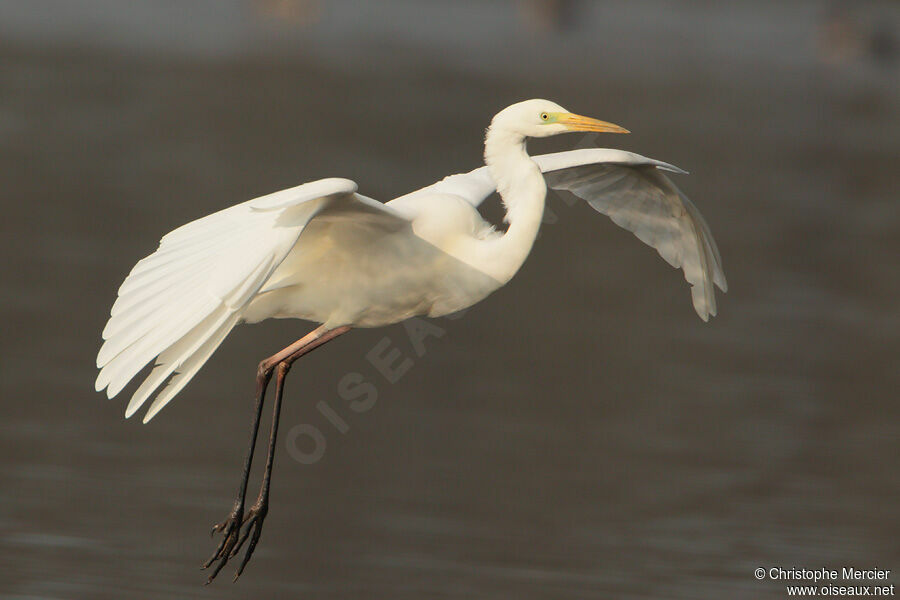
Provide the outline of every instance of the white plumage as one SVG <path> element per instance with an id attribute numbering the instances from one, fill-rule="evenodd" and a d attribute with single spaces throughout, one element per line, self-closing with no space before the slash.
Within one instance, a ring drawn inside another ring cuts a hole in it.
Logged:
<path id="1" fill-rule="evenodd" d="M 345 179 L 324 179 L 250 200 L 189 223 L 164 236 L 156 252 L 138 262 L 120 287 L 96 362 L 100 372 L 95 385 L 112 399 L 152 360 L 156 365 L 131 398 L 125 413 L 130 417 L 158 391 L 143 420 L 149 421 L 187 384 L 238 322 L 295 316 L 333 327 L 345 325 L 371 327 L 396 322 L 415 315 L 439 316 L 467 308 L 503 285 L 515 274 L 529 252 L 540 223 L 547 186 L 574 193 L 655 249 L 673 266 L 682 268 L 692 290 L 694 307 L 703 320 L 716 313 L 713 283 L 726 290 L 720 257 L 708 228 L 695 207 L 661 171 L 682 172 L 673 166 L 628 152 L 603 149 L 578 150 L 534 157 L 525 155 L 524 138 L 575 130 L 616 131 L 578 126 L 572 114 L 548 101 L 528 101 L 506 109 L 495 117 L 486 142 L 486 166 L 442 181 L 384 204 L 359 195 L 355 183 Z M 478 215 L 477 206 L 498 187 L 507 209 L 508 232 L 497 232 Z"/>
<path id="2" fill-rule="evenodd" d="M 125 414 L 130 417 L 170 375 L 178 373 L 151 406 L 144 420 L 148 421 L 190 380 L 241 318 L 244 310 L 292 248 L 306 223 L 325 205 L 355 192 L 356 184 L 346 179 L 328 179 L 299 186 L 234 206 L 184 225 L 163 237 L 156 252 L 137 263 L 122 285 L 103 334 L 105 341 L 97 357 L 97 365 L 101 370 L 96 382 L 98 391 L 105 387 L 111 399 L 148 363 L 158 357 L 156 367 L 133 395 Z"/>

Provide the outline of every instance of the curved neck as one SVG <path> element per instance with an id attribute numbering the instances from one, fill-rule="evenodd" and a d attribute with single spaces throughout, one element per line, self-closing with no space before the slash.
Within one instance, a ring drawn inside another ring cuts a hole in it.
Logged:
<path id="1" fill-rule="evenodd" d="M 490 258 L 494 275 L 504 283 L 510 280 L 520 268 L 530 252 L 542 221 L 546 191 L 546 184 L 539 168 L 526 153 L 525 137 L 504 129 L 491 127 L 486 134 L 484 158 L 506 210 L 505 220 L 509 225 L 506 233 L 496 241 L 496 247 L 492 248 Z"/>

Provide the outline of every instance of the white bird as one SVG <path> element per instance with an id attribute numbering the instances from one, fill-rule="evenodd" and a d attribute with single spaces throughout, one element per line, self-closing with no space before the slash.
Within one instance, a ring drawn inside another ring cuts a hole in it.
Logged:
<path id="1" fill-rule="evenodd" d="M 526 153 L 526 139 L 575 132 L 629 133 L 619 126 L 571 113 L 552 101 L 534 99 L 514 104 L 495 115 L 485 136 L 484 167 L 450 177 L 384 204 L 359 194 L 353 181 L 337 178 L 319 180 L 250 200 L 184 225 L 162 237 L 157 251 L 137 263 L 119 289 L 98 356 L 96 389 L 114 398 L 151 360 L 156 364 L 126 405 L 129 418 L 157 393 L 143 420 L 148 422 L 189 382 L 236 324 L 274 318 L 300 318 L 320 324 L 311 333 L 259 364 L 252 432 L 237 499 L 229 517 L 212 529 L 225 535 L 206 567 L 218 561 L 208 583 L 251 535 L 250 543 L 234 578 L 238 577 L 255 549 L 268 508 L 269 484 L 285 375 L 295 359 L 355 327 L 380 327 L 419 315 L 435 317 L 454 313 L 475 304 L 510 281 L 529 254 L 542 221 L 547 187 L 570 191 L 657 250 L 672 266 L 681 268 L 691 288 L 694 308 L 703 320 L 717 313 L 713 285 L 726 292 L 727 285 L 715 241 L 697 209 L 661 171 L 684 173 L 672 165 L 615 149 L 584 149 L 532 157 Z M 273 372 L 276 376 L 276 396 L 266 469 L 258 500 L 245 514 L 246 488 L 266 389 Z M 496 190 L 505 206 L 507 231 L 497 231 L 478 214 L 478 205 Z"/>

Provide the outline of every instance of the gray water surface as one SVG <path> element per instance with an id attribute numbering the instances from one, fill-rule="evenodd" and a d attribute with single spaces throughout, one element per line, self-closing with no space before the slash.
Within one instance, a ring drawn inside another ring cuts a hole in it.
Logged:
<path id="1" fill-rule="evenodd" d="M 0 598 L 61 598 L 785 598 L 784 584 L 754 579 L 757 566 L 899 568 L 900 315 L 900 160 L 900 77 L 888 45 L 868 41 L 873 29 L 896 32 L 896 3 L 866 3 L 844 17 L 818 2 L 569 3 L 558 20 L 535 21 L 533 5 L 470 3 L 289 3 L 265 2 L 122 3 L 98 2 L 0 4 L 0 130 L 3 359 L 0 364 Z M 311 328 L 298 320 L 237 328 L 193 382 L 148 426 L 122 418 L 125 403 L 92 392 L 99 337 L 120 281 L 165 231 L 222 207 L 311 179 L 341 175 L 359 181 L 362 193 L 383 201 L 480 163 L 482 135 L 491 115 L 508 103 L 534 96 L 553 98 L 572 110 L 623 124 L 635 133 L 587 140 L 571 136 L 530 145 L 536 153 L 591 143 L 624 148 L 679 165 L 692 173 L 676 182 L 699 205 L 718 241 L 731 287 L 710 324 L 696 319 L 682 275 L 589 207 L 549 200 L 556 222 L 545 226 L 528 262 L 511 283 L 457 320 L 435 320 L 442 333 L 416 348 L 403 326 L 351 333 L 297 364 L 288 383 L 269 517 L 256 555 L 238 584 L 230 584 L 232 566 L 208 589 L 199 566 L 214 547 L 208 528 L 229 511 L 246 442 L 256 363 Z M 358 413 L 337 393 L 340 379 L 358 372 L 378 391 L 375 405 Z M 387 343 L 412 365 L 391 384 L 365 355 Z M 327 445 L 314 465 L 295 460 L 313 448 L 301 431 L 319 430 Z M 347 424 L 342 434 L 317 406 L 321 401 Z M 849 19 L 850 38 L 835 33 L 834 19 Z"/>

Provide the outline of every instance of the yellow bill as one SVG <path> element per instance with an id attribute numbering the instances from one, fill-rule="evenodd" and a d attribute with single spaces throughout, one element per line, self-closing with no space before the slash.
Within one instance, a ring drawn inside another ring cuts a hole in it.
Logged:
<path id="1" fill-rule="evenodd" d="M 618 125 L 572 113 L 560 113 L 556 122 L 566 126 L 573 131 L 595 132 L 616 133 L 626 134 L 630 133 L 628 130 Z"/>

